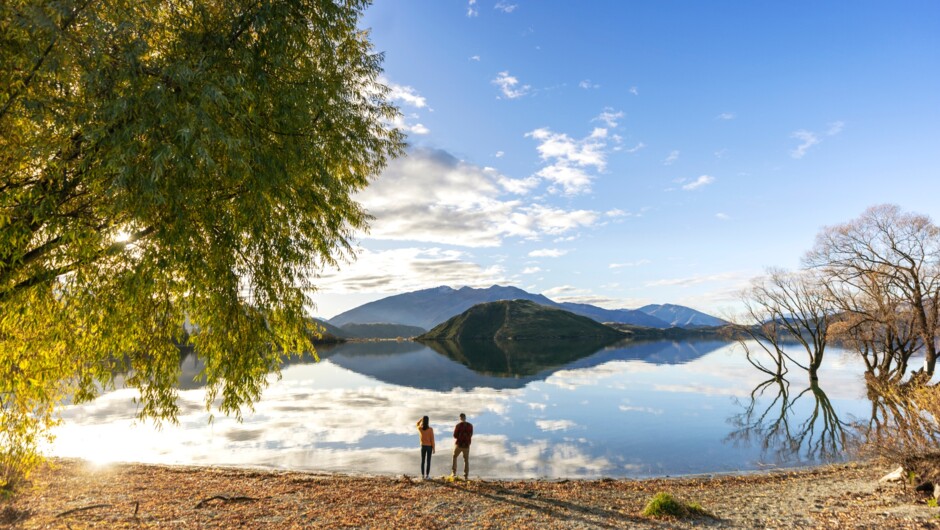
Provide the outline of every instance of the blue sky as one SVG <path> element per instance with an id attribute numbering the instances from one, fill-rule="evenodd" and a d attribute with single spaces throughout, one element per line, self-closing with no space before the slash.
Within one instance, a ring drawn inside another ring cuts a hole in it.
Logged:
<path id="1" fill-rule="evenodd" d="M 406 291 L 436 286 L 511 284 L 562 301 L 588 302 L 611 308 L 634 308 L 649 303 L 678 303 L 716 314 L 734 309 L 736 293 L 768 266 L 795 268 L 821 227 L 854 219 L 868 206 L 887 202 L 935 217 L 940 188 L 940 2 L 702 2 L 377 0 L 362 20 L 377 50 L 385 54 L 383 79 L 404 116 L 398 126 L 409 132 L 408 156 L 395 161 L 358 198 L 375 217 L 371 231 L 360 238 L 358 259 L 320 277 L 315 313 L 326 318 L 365 302 Z"/>

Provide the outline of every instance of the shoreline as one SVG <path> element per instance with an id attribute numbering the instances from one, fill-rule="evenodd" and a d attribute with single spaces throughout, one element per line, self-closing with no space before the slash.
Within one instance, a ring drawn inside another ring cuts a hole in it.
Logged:
<path id="1" fill-rule="evenodd" d="M 11 499 L 0 501 L 0 527 L 7 528 L 319 528 L 447 528 L 451 527 L 496 528 L 751 528 L 940 528 L 940 508 L 932 507 L 909 486 L 898 483 L 879 483 L 879 479 L 894 468 L 888 462 L 867 460 L 795 469 L 778 469 L 741 473 L 638 479 L 478 479 L 450 482 L 439 477 L 424 482 L 414 476 L 360 475 L 234 466 L 203 466 L 120 463 L 101 466 L 76 459 L 55 459 L 34 474 L 29 485 Z M 682 501 L 698 503 L 717 518 L 661 520 L 640 516 L 643 506 L 658 492 L 667 492 Z"/>

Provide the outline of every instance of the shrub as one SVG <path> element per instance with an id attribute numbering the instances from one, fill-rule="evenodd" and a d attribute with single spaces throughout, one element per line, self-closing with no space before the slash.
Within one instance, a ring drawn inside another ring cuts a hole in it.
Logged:
<path id="1" fill-rule="evenodd" d="M 714 518 L 714 516 L 697 503 L 683 503 L 667 493 L 662 492 L 657 494 L 649 501 L 644 509 L 641 513 L 643 516 L 659 518 L 664 517 L 684 518 L 695 517 L 709 517 Z"/>

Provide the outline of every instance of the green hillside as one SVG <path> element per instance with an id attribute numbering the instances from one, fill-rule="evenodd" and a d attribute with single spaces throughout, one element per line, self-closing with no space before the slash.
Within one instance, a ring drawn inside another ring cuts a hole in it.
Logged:
<path id="1" fill-rule="evenodd" d="M 540 305 L 526 300 L 513 300 L 479 304 L 439 325 L 416 339 L 425 341 L 446 340 L 458 341 L 479 340 L 507 341 L 586 338 L 608 340 L 612 341 L 623 337 L 624 333 L 585 317 L 579 316 L 567 311 Z"/>

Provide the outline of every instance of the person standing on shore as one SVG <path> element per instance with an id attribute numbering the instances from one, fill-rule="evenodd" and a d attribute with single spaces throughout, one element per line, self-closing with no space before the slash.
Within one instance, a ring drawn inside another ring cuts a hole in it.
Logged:
<path id="1" fill-rule="evenodd" d="M 464 479 L 468 481 L 469 473 L 469 450 L 473 433 L 473 425 L 466 421 L 466 415 L 462 413 L 459 415 L 460 421 L 455 427 L 453 436 L 456 441 L 453 455 L 452 468 L 452 477 L 456 476 L 457 470 L 457 461 L 458 455 L 462 454 L 464 463 Z"/>
<path id="2" fill-rule="evenodd" d="M 422 478 L 426 479 L 430 479 L 431 456 L 435 451 L 435 445 L 433 428 L 429 426 L 429 417 L 425 415 L 422 419 L 417 422 L 417 427 L 420 435 L 421 453 L 421 470 Z"/>

